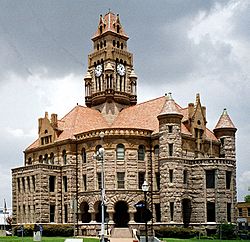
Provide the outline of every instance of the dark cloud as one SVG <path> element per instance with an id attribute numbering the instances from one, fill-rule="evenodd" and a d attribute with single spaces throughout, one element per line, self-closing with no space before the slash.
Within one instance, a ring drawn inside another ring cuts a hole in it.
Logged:
<path id="1" fill-rule="evenodd" d="M 195 100 L 195 93 L 200 92 L 202 101 L 207 107 L 209 126 L 213 128 L 224 107 L 228 107 L 230 115 L 238 128 L 238 175 L 250 169 L 247 163 L 249 155 L 244 148 L 248 142 L 249 128 L 246 124 L 249 120 L 249 83 L 250 79 L 249 64 L 249 24 L 250 20 L 249 13 L 250 4 L 246 1 L 186 0 L 147 0 L 125 1 L 109 0 L 105 1 L 93 0 L 89 1 L 81 0 L 45 0 L 41 1 L 25 0 L 1 0 L 0 21 L 0 95 L 4 101 L 0 102 L 1 117 L 6 117 L 0 121 L 0 127 L 2 131 L 0 143 L 2 152 L 1 167 L 6 167 L 4 172 L 14 166 L 22 165 L 22 150 L 33 141 L 37 131 L 37 119 L 47 111 L 59 112 L 60 118 L 74 106 L 76 102 L 84 103 L 82 78 L 87 70 L 87 55 L 92 49 L 91 38 L 97 27 L 100 14 L 104 14 L 109 10 L 120 14 L 121 22 L 130 38 L 128 45 L 130 50 L 134 55 L 134 65 L 138 78 L 138 94 L 141 101 L 161 95 L 172 90 L 177 102 L 184 105 Z M 222 25 L 224 21 L 228 23 L 219 31 L 216 27 Z M 10 184 L 2 185 L 1 189 L 9 190 Z M 240 198 L 245 192 L 241 189 L 239 193 Z M 202 12 L 204 18 L 198 19 Z M 193 37 L 189 35 L 193 29 Z M 203 27 L 198 28 L 201 22 Z"/>

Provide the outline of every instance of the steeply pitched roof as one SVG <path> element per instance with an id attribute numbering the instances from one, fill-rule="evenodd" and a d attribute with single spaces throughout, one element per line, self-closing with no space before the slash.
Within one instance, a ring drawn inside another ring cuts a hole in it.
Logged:
<path id="1" fill-rule="evenodd" d="M 70 139 L 75 139 L 75 135 L 78 134 L 90 131 L 103 129 L 110 128 L 130 128 L 151 130 L 153 134 L 159 133 L 159 122 L 157 117 L 161 112 L 166 102 L 166 97 L 164 96 L 148 101 L 126 108 L 122 109 L 112 124 L 108 124 L 106 120 L 99 111 L 86 107 L 78 105 L 74 108 L 60 120 L 58 122 L 58 129 L 62 131 L 58 138 L 54 142 Z M 178 104 L 174 103 L 177 109 L 179 114 L 184 116 L 183 119 L 185 119 L 186 113 L 186 108 L 182 109 Z M 186 126 L 182 122 L 181 127 L 181 133 L 191 136 L 192 135 Z M 213 133 L 208 129 L 204 132 L 206 132 L 206 137 L 211 140 L 217 140 Z M 39 143 L 37 139 L 36 141 L 27 148 L 27 150 L 38 147 Z"/>
<path id="2" fill-rule="evenodd" d="M 228 114 L 226 109 L 224 109 L 222 115 L 221 115 L 219 120 L 217 124 L 216 125 L 215 129 L 226 128 L 236 129 L 231 119 Z"/>
<path id="3" fill-rule="evenodd" d="M 93 39 L 94 39 L 99 36 L 107 32 L 112 32 L 117 34 L 117 33 L 121 36 L 126 37 L 124 38 L 128 39 L 128 37 L 123 28 L 121 24 L 120 23 L 119 15 L 118 14 L 116 15 L 113 13 L 109 11 L 104 17 L 101 14 L 100 17 L 98 28 L 96 32 L 92 38 Z M 119 34 L 117 31 L 117 24 L 119 27 Z M 100 27 L 102 27 L 102 31 L 100 34 Z"/>
<path id="4" fill-rule="evenodd" d="M 171 95 L 171 93 L 170 93 L 166 96 L 165 101 L 165 102 L 162 109 L 160 114 L 157 116 L 168 115 L 180 115 L 178 116 L 183 117 L 183 115 L 180 110 L 180 109 L 177 105 L 173 99 Z"/>

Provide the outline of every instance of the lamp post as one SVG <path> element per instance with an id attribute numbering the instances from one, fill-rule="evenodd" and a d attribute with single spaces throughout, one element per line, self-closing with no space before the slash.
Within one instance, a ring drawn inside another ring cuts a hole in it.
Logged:
<path id="1" fill-rule="evenodd" d="M 105 216 L 104 212 L 105 206 L 105 196 L 104 179 L 104 151 L 105 151 L 103 147 L 101 147 L 96 153 L 94 157 L 95 157 L 96 160 L 101 161 L 101 242 L 102 242 L 106 241 L 104 239 L 105 221 Z M 100 132 L 99 136 L 103 142 L 104 135 L 104 132 Z"/>
<path id="2" fill-rule="evenodd" d="M 146 214 L 147 206 L 147 196 L 146 196 L 149 189 L 149 186 L 146 180 L 145 180 L 143 184 L 142 185 L 142 190 L 144 193 L 144 198 L 145 208 L 145 212 Z M 148 242 L 148 235 L 147 220 L 145 216 L 145 234 L 146 242 Z"/>

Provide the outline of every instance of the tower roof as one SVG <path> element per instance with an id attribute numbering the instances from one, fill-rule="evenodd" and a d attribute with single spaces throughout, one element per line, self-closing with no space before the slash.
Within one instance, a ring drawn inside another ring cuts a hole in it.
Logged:
<path id="1" fill-rule="evenodd" d="M 221 115 L 219 120 L 215 128 L 216 129 L 226 129 L 224 128 L 232 129 L 236 129 L 234 125 L 227 112 L 226 107 L 223 111 L 222 115 Z"/>
<path id="2" fill-rule="evenodd" d="M 164 105 L 162 109 L 160 114 L 157 116 L 170 115 L 176 115 L 182 117 L 183 117 L 183 115 L 180 111 L 176 104 L 171 95 L 171 93 L 168 93 L 167 97 L 166 95 L 166 100 Z"/>
<path id="3" fill-rule="evenodd" d="M 119 35 L 120 36 L 126 38 L 124 39 L 128 39 L 128 37 L 123 28 L 120 22 L 119 15 L 119 14 L 116 15 L 110 11 L 103 17 L 104 16 L 100 15 L 100 18 L 97 31 L 96 32 L 92 38 L 92 40 L 104 34 L 104 33 L 111 32 Z"/>

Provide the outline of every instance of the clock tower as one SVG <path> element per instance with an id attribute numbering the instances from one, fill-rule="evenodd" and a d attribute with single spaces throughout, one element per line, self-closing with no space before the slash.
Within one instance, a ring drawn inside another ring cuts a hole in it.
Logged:
<path id="1" fill-rule="evenodd" d="M 121 109 L 128 106 L 135 105 L 137 102 L 136 88 L 137 84 L 137 77 L 133 69 L 133 55 L 127 50 L 127 41 L 129 38 L 126 34 L 120 22 L 119 16 L 109 11 L 104 17 L 101 14 L 97 30 L 92 39 L 94 48 L 93 52 L 88 55 L 88 70 L 84 79 L 85 81 L 85 102 L 87 107 L 98 109 L 102 113 L 109 123 L 111 123 L 117 115 Z"/>

